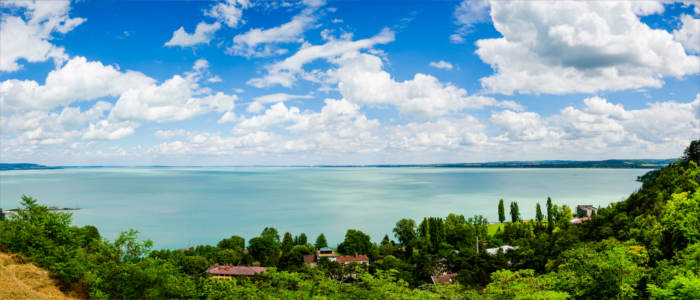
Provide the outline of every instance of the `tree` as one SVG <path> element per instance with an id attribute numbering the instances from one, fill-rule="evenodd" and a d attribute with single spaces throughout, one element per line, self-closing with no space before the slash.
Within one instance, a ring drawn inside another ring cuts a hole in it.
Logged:
<path id="1" fill-rule="evenodd" d="M 322 232 L 317 238 L 314 244 L 317 249 L 323 248 L 328 246 L 325 236 Z"/>
<path id="2" fill-rule="evenodd" d="M 260 236 L 261 237 L 269 240 L 273 242 L 274 243 L 279 243 L 280 241 L 280 237 L 278 231 L 273 227 L 266 227 L 262 232 Z"/>
<path id="3" fill-rule="evenodd" d="M 267 238 L 259 237 L 255 237 L 250 240 L 248 249 L 251 256 L 258 261 L 264 266 L 268 266 L 276 264 L 279 253 L 279 250 L 276 246 L 273 241 Z"/>
<path id="4" fill-rule="evenodd" d="M 282 252 L 285 253 L 289 252 L 294 245 L 295 245 L 294 240 L 292 237 L 291 233 L 287 232 L 284 235 L 282 242 L 281 247 Z"/>
<path id="5" fill-rule="evenodd" d="M 222 264 L 237 265 L 239 264 L 242 257 L 243 256 L 241 252 L 235 250 L 229 249 L 222 249 L 217 252 L 217 263 Z"/>
<path id="6" fill-rule="evenodd" d="M 239 251 L 243 251 L 241 250 L 245 248 L 245 239 L 239 236 L 235 235 L 234 235 L 229 238 L 226 238 L 220 241 L 217 245 L 217 247 L 225 249 L 229 249 Z"/>
<path id="7" fill-rule="evenodd" d="M 338 252 L 345 254 L 368 254 L 372 245 L 371 246 L 370 237 L 361 231 L 352 229 L 349 229 L 346 233 L 344 241 L 338 245 Z"/>
<path id="8" fill-rule="evenodd" d="M 505 220 L 505 211 L 503 198 L 499 200 L 498 210 L 498 214 L 500 223 L 503 223 Z"/>
<path id="9" fill-rule="evenodd" d="M 414 219 L 405 219 L 405 218 L 398 221 L 393 229 L 394 235 L 404 247 L 405 253 L 412 254 L 413 250 L 410 244 L 416 237 L 416 225 Z"/>
<path id="10" fill-rule="evenodd" d="M 690 144 L 685 150 L 682 159 L 686 161 L 694 161 L 696 164 L 700 164 L 700 140 L 695 140 L 690 143 Z"/>
<path id="11" fill-rule="evenodd" d="M 520 215 L 518 206 L 517 202 L 511 202 L 510 207 L 511 220 L 513 223 L 518 222 L 521 220 L 521 216 Z"/>
<path id="12" fill-rule="evenodd" d="M 209 264 L 206 258 L 199 256 L 184 256 L 182 262 L 182 269 L 186 274 L 194 276 L 198 276 L 202 274 L 209 266 Z"/>
<path id="13" fill-rule="evenodd" d="M 547 200 L 547 219 L 548 225 L 547 223 L 548 232 L 550 232 L 551 233 L 554 227 L 553 216 L 553 206 L 552 202 L 551 197 L 548 197 Z"/>
<path id="14" fill-rule="evenodd" d="M 541 224 L 543 220 L 543 214 L 541 210 L 541 207 L 539 203 L 537 203 L 536 206 L 536 219 L 538 226 L 541 225 Z"/>
<path id="15" fill-rule="evenodd" d="M 294 242 L 295 245 L 303 245 L 307 244 L 307 237 L 305 233 L 301 233 L 299 236 L 295 237 Z"/>

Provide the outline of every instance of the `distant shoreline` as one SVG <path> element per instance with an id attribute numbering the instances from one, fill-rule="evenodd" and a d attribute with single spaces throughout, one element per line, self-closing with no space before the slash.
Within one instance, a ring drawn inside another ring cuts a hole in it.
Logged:
<path id="1" fill-rule="evenodd" d="M 244 165 L 218 166 L 164 166 L 160 165 L 142 166 L 49 166 L 27 163 L 0 163 L 0 171 L 15 170 L 36 170 L 55 169 L 78 168 L 195 168 L 218 167 L 291 167 L 342 168 L 598 168 L 621 169 L 655 169 L 664 167 L 676 160 L 674 159 L 611 159 L 609 160 L 587 161 L 561 160 L 525 161 L 506 161 L 500 162 L 466 163 L 426 164 L 381 164 L 359 165 Z"/>

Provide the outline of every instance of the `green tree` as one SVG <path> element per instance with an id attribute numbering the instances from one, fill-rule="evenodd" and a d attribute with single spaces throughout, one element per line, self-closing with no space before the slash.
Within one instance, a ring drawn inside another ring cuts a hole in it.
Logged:
<path id="1" fill-rule="evenodd" d="M 372 245 L 370 241 L 370 237 L 361 231 L 352 229 L 349 229 L 346 233 L 344 241 L 338 245 L 338 252 L 345 254 L 368 254 Z"/>
<path id="2" fill-rule="evenodd" d="M 245 239 L 242 237 L 235 235 L 234 235 L 229 238 L 226 238 L 220 241 L 217 245 L 217 247 L 225 249 L 229 249 L 239 251 L 243 251 L 241 250 L 245 248 Z"/>
<path id="3" fill-rule="evenodd" d="M 292 233 L 286 232 L 284 235 L 282 242 L 281 247 L 282 252 L 285 253 L 289 252 L 291 249 L 295 244 L 294 240 L 291 234 Z"/>
<path id="4" fill-rule="evenodd" d="M 393 230 L 395 236 L 403 246 L 405 251 L 409 256 L 414 252 L 411 246 L 411 242 L 415 239 L 417 234 L 415 221 L 412 219 L 400 219 L 396 224 Z"/>
<path id="5" fill-rule="evenodd" d="M 550 232 L 551 233 L 554 227 L 553 212 L 553 206 L 552 202 L 551 197 L 548 197 L 546 207 L 547 205 L 547 226 L 548 232 Z"/>
<path id="6" fill-rule="evenodd" d="M 684 153 L 682 159 L 686 161 L 694 161 L 695 163 L 700 165 L 700 140 L 695 140 L 690 143 L 690 144 L 684 151 Z"/>
<path id="7" fill-rule="evenodd" d="M 260 237 L 256 237 L 249 240 L 249 254 L 263 266 L 272 266 L 276 265 L 277 259 L 279 255 L 279 249 L 271 239 Z"/>
<path id="8" fill-rule="evenodd" d="M 303 245 L 307 244 L 307 237 L 305 233 L 301 233 L 299 236 L 295 237 L 294 242 L 295 245 Z"/>
<path id="9" fill-rule="evenodd" d="M 499 200 L 498 209 L 498 214 L 500 223 L 502 223 L 506 220 L 505 213 L 504 203 L 503 199 L 501 199 Z"/>
<path id="10" fill-rule="evenodd" d="M 542 227 L 543 215 L 539 201 L 536 205 L 536 219 L 538 231 Z"/>
<path id="11" fill-rule="evenodd" d="M 521 218 L 517 202 L 511 202 L 510 205 L 511 222 L 516 223 L 514 222 L 518 222 L 522 219 Z"/>
<path id="12" fill-rule="evenodd" d="M 323 248 L 328 246 L 325 236 L 322 232 L 317 238 L 314 244 L 317 249 Z"/>
<path id="13" fill-rule="evenodd" d="M 243 256 L 241 252 L 235 250 L 229 249 L 222 249 L 217 252 L 217 263 L 221 264 L 238 265 L 240 262 Z"/>
<path id="14" fill-rule="evenodd" d="M 265 227 L 260 236 L 261 237 L 269 240 L 274 243 L 280 243 L 280 237 L 278 231 L 273 227 Z"/>
<path id="15" fill-rule="evenodd" d="M 193 276 L 200 276 L 210 265 L 206 258 L 199 256 L 184 256 L 182 262 L 182 270 L 187 274 Z M 226 251 L 225 249 L 221 251 Z M 231 251 L 233 250 L 228 250 Z"/>

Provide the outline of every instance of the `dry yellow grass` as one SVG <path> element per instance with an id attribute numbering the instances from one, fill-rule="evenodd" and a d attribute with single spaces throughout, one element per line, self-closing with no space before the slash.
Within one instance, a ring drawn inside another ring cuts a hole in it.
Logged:
<path id="1" fill-rule="evenodd" d="M 8 254 L 0 252 L 0 299 L 78 299 L 84 297 L 73 297 L 79 292 L 72 292 L 68 295 L 60 290 L 58 286 L 58 282 L 50 277 L 47 271 L 23 260 L 20 256 Z"/>

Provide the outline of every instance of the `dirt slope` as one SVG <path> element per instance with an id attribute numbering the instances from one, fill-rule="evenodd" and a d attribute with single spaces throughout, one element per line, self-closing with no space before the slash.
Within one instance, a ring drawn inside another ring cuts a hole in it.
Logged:
<path id="1" fill-rule="evenodd" d="M 80 299 L 67 295 L 58 288 L 58 282 L 50 278 L 47 271 L 32 264 L 24 261 L 21 257 L 0 252 L 0 299 Z M 74 292 L 70 294 L 78 294 Z"/>

